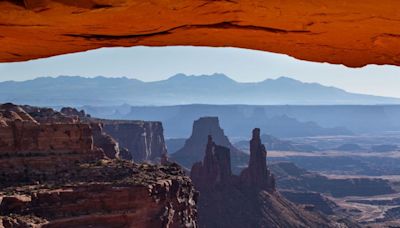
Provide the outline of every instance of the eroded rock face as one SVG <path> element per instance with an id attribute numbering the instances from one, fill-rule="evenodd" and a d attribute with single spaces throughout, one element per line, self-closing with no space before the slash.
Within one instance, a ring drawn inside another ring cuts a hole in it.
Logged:
<path id="1" fill-rule="evenodd" d="M 260 187 L 264 189 L 275 189 L 275 180 L 273 176 L 267 168 L 266 161 L 267 152 L 265 146 L 261 143 L 260 134 L 260 128 L 254 128 L 252 134 L 252 138 L 250 142 L 250 158 L 248 167 L 242 171 L 240 176 L 242 181 L 251 186 L 256 186 Z"/>
<path id="2" fill-rule="evenodd" d="M 191 178 L 196 185 L 200 189 L 210 189 L 216 186 L 216 185 L 228 183 L 231 181 L 232 172 L 231 171 L 231 167 L 230 152 L 229 148 L 217 145 L 213 141 L 211 135 L 208 138 L 205 154 L 203 162 L 198 162 L 193 165 L 191 171 Z"/>
<path id="3" fill-rule="evenodd" d="M 185 175 L 178 165 L 171 163 L 167 163 L 163 165 L 136 164 L 128 161 L 107 158 L 102 148 L 95 146 L 93 139 L 93 123 L 84 123 L 78 118 L 62 114 L 53 110 L 30 107 L 22 107 L 11 104 L 0 105 L 0 226 L 9 227 L 191 227 L 197 227 L 197 216 L 196 207 L 197 193 L 194 189 L 189 178 Z"/>
<path id="4" fill-rule="evenodd" d="M 40 173 L 47 177 L 55 172 L 62 172 L 69 169 L 69 165 L 79 162 L 91 161 L 102 158 L 104 156 L 102 151 L 93 146 L 93 141 L 92 132 L 90 126 L 86 124 L 74 122 L 75 120 L 70 118 L 64 117 L 57 122 L 54 115 L 49 118 L 49 122 L 45 122 L 41 115 L 41 111 L 37 113 L 37 117 L 32 116 L 26 111 L 22 107 L 11 104 L 0 105 L 0 121 L 2 124 L 0 127 L 0 175 L 3 183 L 7 183 L 14 180 L 28 180 Z"/>
<path id="5" fill-rule="evenodd" d="M 91 117 L 85 113 L 84 110 L 78 111 L 77 109 L 69 107 L 64 107 L 59 111 L 62 113 L 68 116 L 76 116 L 80 118 Z"/>
<path id="6" fill-rule="evenodd" d="M 310 1 L 306 0 L 288 1 L 206 1 L 200 0 L 154 1 L 150 2 L 121 0 L 79 0 L 75 1 L 55 0 L 9 0 L 0 2 L 0 24 L 2 32 L 0 38 L 0 62 L 9 62 L 26 60 L 88 50 L 102 47 L 143 45 L 150 46 L 161 46 L 182 45 L 236 47 L 253 49 L 286 54 L 301 59 L 319 62 L 327 62 L 357 67 L 369 64 L 387 64 L 400 65 L 400 30 L 400 16 L 397 10 L 400 6 L 399 1 L 385 0 L 377 2 L 373 0 L 357 1 L 346 0 L 328 1 L 322 0 Z"/>
<path id="7" fill-rule="evenodd" d="M 266 151 L 264 146 L 260 140 L 260 129 L 254 129 L 252 138 L 250 142 L 251 152 L 251 156 L 248 168 L 244 170 L 240 176 L 232 175 L 229 163 L 229 149 L 215 144 L 209 136 L 203 162 L 199 162 L 194 164 L 191 171 L 191 177 L 195 186 L 200 192 L 198 203 L 199 223 L 200 227 L 309 227 L 358 227 L 354 224 L 338 223 L 332 221 L 317 213 L 311 212 L 295 205 L 284 198 L 276 191 L 274 177 L 270 175 L 266 165 Z"/>
<path id="8" fill-rule="evenodd" d="M 142 162 L 147 161 L 156 162 L 160 162 L 162 155 L 166 153 L 166 148 L 164 139 L 162 123 L 160 122 L 143 121 L 115 120 L 101 120 L 104 126 L 104 131 L 111 136 L 118 142 L 120 146 L 125 148 L 129 151 L 131 156 L 135 162 Z"/>
<path id="9" fill-rule="evenodd" d="M 167 153 L 164 139 L 162 123 L 154 121 L 142 121 L 120 120 L 109 120 L 92 118 L 83 111 L 79 111 L 73 108 L 64 108 L 60 111 L 67 116 L 76 118 L 85 123 L 89 123 L 92 127 L 94 142 L 95 145 L 103 149 L 105 153 L 109 158 L 113 158 L 117 157 L 128 160 L 133 160 L 136 162 L 154 162 L 159 163 L 163 154 Z"/>
<path id="10" fill-rule="evenodd" d="M 127 161 L 109 160 L 101 160 L 95 163 L 84 163 L 71 167 L 70 172 L 58 173 L 54 179 L 40 180 L 40 184 L 23 185 L 19 182 L 15 182 L 15 186 L 11 185 L 0 189 L 0 219 L 4 227 L 28 227 L 32 226 L 57 227 L 196 227 L 196 205 L 197 193 L 192 186 L 189 177 L 188 179 L 177 165 L 159 166 L 143 164 L 137 165 Z"/>
<path id="11" fill-rule="evenodd" d="M 109 135 L 105 133 L 103 128 L 103 124 L 99 122 L 92 122 L 94 123 L 90 123 L 90 125 L 92 129 L 93 136 L 93 140 L 94 144 L 100 148 L 102 148 L 105 154 L 108 158 L 120 158 L 130 160 L 132 160 L 132 157 L 127 156 L 125 152 L 121 153 L 120 150 L 119 143 L 113 138 Z"/>

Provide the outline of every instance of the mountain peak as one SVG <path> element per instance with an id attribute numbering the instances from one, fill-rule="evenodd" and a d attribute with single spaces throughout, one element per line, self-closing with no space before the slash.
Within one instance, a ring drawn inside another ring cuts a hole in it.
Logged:
<path id="1" fill-rule="evenodd" d="M 304 83 L 300 81 L 289 77 L 283 76 L 281 76 L 275 79 L 266 79 L 260 82 L 263 83 L 269 83 L 273 82 L 286 83 Z"/>
<path id="2" fill-rule="evenodd" d="M 223 82 L 223 81 L 228 82 L 235 82 L 232 79 L 224 74 L 220 73 L 216 73 L 209 75 L 188 75 L 181 73 L 180 73 L 170 77 L 165 81 L 180 81 L 187 80 L 185 81 L 192 80 L 217 80 Z"/>
<path id="3" fill-rule="evenodd" d="M 283 76 L 278 77 L 280 78 L 275 79 L 275 81 L 280 81 L 295 82 L 302 82 L 300 81 L 289 77 Z"/>

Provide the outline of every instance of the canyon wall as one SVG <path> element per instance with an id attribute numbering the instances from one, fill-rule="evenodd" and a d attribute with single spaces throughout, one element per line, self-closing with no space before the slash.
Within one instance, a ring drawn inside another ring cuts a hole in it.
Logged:
<path id="1" fill-rule="evenodd" d="M 119 145 L 127 149 L 130 153 L 132 157 L 135 162 L 141 162 L 148 161 L 159 162 L 162 155 L 167 152 L 164 139 L 162 123 L 160 122 L 142 121 L 102 120 L 101 121 L 104 125 L 104 131 L 118 141 Z"/>
<path id="2" fill-rule="evenodd" d="M 83 111 L 79 111 L 73 108 L 62 108 L 60 112 L 67 116 L 77 118 L 82 122 L 91 124 L 94 138 L 94 144 L 102 148 L 108 157 L 111 158 L 119 157 L 128 160 L 132 160 L 136 162 L 159 162 L 163 154 L 167 153 L 164 138 L 164 130 L 161 122 L 151 121 L 118 120 L 111 120 L 92 118 Z"/>
<path id="3" fill-rule="evenodd" d="M 93 126 L 100 126 L 93 123 L 85 123 L 75 116 L 67 115 L 53 110 L 4 104 L 0 106 L 0 227 L 141 227 L 197 227 L 197 211 L 196 207 L 197 193 L 193 187 L 191 181 L 183 172 L 178 165 L 166 162 L 162 165 L 137 164 L 124 160 L 107 158 L 102 147 L 97 147 L 93 139 Z M 111 143 L 107 145 L 118 145 Z"/>

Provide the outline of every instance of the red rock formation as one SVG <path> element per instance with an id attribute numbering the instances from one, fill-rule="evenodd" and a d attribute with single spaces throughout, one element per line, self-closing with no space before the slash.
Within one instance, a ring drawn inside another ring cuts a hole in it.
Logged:
<path id="1" fill-rule="evenodd" d="M 191 171 L 191 178 L 196 185 L 200 189 L 209 189 L 213 188 L 217 185 L 227 183 L 231 180 L 232 177 L 230 155 L 230 149 L 225 147 L 216 145 L 212 140 L 212 136 L 209 136 L 207 144 L 204 158 L 203 162 L 198 162 L 193 165 Z"/>
<path id="2" fill-rule="evenodd" d="M 78 120 L 62 114 L 57 120 L 59 113 L 50 110 L 31 107 L 21 107 L 10 104 L 0 106 L 0 227 L 146 227 L 196 227 L 196 202 L 197 194 L 192 185 L 190 180 L 176 164 L 168 164 L 160 166 L 144 164 L 138 165 L 131 162 L 114 159 L 105 159 L 104 153 L 93 145 L 93 135 L 90 123 L 74 122 Z M 29 113 L 33 114 L 38 120 L 34 119 Z M 44 119 L 47 114 L 49 120 Z"/>
<path id="3" fill-rule="evenodd" d="M 95 163 L 83 163 L 79 168 L 74 167 L 68 172 L 58 173 L 57 179 L 43 181 L 39 184 L 22 185 L 17 181 L 15 186 L 9 186 L 5 189 L 0 190 L 0 223 L 5 227 L 37 227 L 41 226 L 48 227 L 196 227 L 196 210 L 195 203 L 197 194 L 191 185 L 189 178 L 185 176 L 178 166 L 171 165 L 165 166 L 138 165 L 128 162 L 111 160 Z"/>
<path id="4" fill-rule="evenodd" d="M 275 189 L 274 177 L 269 174 L 266 164 L 266 150 L 260 140 L 260 129 L 253 129 L 253 136 L 250 142 L 251 152 L 251 156 L 248 169 L 244 170 L 241 176 L 232 175 L 230 168 L 229 149 L 215 144 L 209 136 L 203 162 L 199 162 L 194 164 L 191 171 L 191 177 L 195 186 L 200 192 L 198 203 L 199 223 L 200 227 L 238 227 L 242 228 L 253 227 L 358 227 L 357 225 L 343 221 L 337 222 L 333 219 L 331 221 L 318 213 L 307 211 L 302 208 L 297 206 L 284 198 Z"/>
<path id="5" fill-rule="evenodd" d="M 119 143 L 113 138 L 109 135 L 104 132 L 102 123 L 98 123 L 94 122 L 90 123 L 91 129 L 92 127 L 93 139 L 94 145 L 95 145 L 103 150 L 105 154 L 108 158 L 119 158 L 132 160 L 132 157 L 127 157 L 126 152 L 121 154 L 120 151 Z"/>
<path id="6" fill-rule="evenodd" d="M 28 152 L 35 152 L 39 153 L 46 152 L 51 150 L 56 151 L 71 151 L 76 152 L 80 151 L 87 152 L 93 150 L 93 146 L 91 130 L 87 124 L 83 124 L 68 122 L 57 121 L 57 123 L 42 122 L 41 118 L 35 119 L 21 108 L 18 106 L 7 104 L 5 105 L 0 105 L 0 113 L 3 124 L 0 133 L 0 153 L 18 153 L 22 154 Z"/>
<path id="7" fill-rule="evenodd" d="M 272 176 L 267 168 L 266 161 L 267 152 L 265 146 L 261 143 L 260 134 L 260 128 L 254 128 L 252 134 L 252 138 L 250 142 L 250 158 L 248 167 L 242 171 L 240 176 L 242 181 L 248 185 L 253 186 L 258 186 L 263 189 L 275 190 L 275 181 L 273 176 Z"/>
<path id="8" fill-rule="evenodd" d="M 162 155 L 166 153 L 166 148 L 164 140 L 162 122 L 140 121 L 118 120 L 109 120 L 92 118 L 83 111 L 79 111 L 73 108 L 62 108 L 60 112 L 67 116 L 77 118 L 81 121 L 90 124 L 92 128 L 94 139 L 94 144 L 98 147 L 103 149 L 105 153 L 109 158 L 113 158 L 117 157 L 128 160 L 133 160 L 137 162 L 151 161 L 152 162 L 160 162 Z"/>
<path id="9" fill-rule="evenodd" d="M 161 122 L 140 121 L 118 120 L 100 120 L 104 126 L 104 131 L 111 136 L 118 142 L 120 146 L 126 148 L 131 154 L 135 162 L 142 162 L 146 161 L 159 162 L 163 154 L 166 153 L 166 149 L 163 132 L 163 128 Z"/>
<path id="10" fill-rule="evenodd" d="M 225 47 L 229 46 L 261 50 L 286 54 L 301 59 L 319 62 L 327 62 L 356 67 L 372 64 L 387 64 L 400 65 L 400 37 L 400 16 L 398 10 L 400 2 L 395 0 L 365 0 L 361 1 L 343 0 L 328 1 L 324 0 L 314 0 L 224 1 L 185 0 L 171 1 L 154 1 L 150 2 L 123 0 L 77 0 L 73 1 L 59 0 L 9 0 L 0 2 L 0 62 L 19 61 L 88 50 L 102 47 L 143 45 L 154 46 L 188 45 Z"/>

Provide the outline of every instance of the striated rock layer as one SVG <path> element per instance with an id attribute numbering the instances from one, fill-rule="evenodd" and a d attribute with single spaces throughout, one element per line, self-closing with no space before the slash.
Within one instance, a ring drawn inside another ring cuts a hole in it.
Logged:
<path id="1" fill-rule="evenodd" d="M 82 163 L 66 172 L 55 174 L 54 178 L 46 179 L 35 178 L 31 180 L 39 183 L 29 183 L 23 184 L 18 182 L 11 186 L 1 186 L 0 193 L 0 226 L 9 227 L 25 227 L 35 225 L 46 227 L 174 227 L 196 227 L 196 193 L 189 180 L 177 165 L 157 166 L 144 164 L 138 165 L 126 161 L 110 160 L 103 160 L 93 163 Z"/>
<path id="2" fill-rule="evenodd" d="M 116 159 L 108 159 L 104 150 L 108 147 L 100 147 L 94 143 L 94 132 L 101 129 L 92 129 L 99 124 L 82 122 L 74 115 L 67 115 L 53 110 L 26 106 L 18 106 L 11 104 L 0 105 L 0 227 L 141 227 L 197 227 L 197 217 L 196 206 L 197 194 L 192 185 L 190 180 L 177 165 L 166 162 L 161 165 L 137 164 L 127 161 Z M 112 140 L 108 146 L 117 144 Z M 119 154 L 112 154 L 117 158 Z"/>
<path id="3" fill-rule="evenodd" d="M 119 145 L 125 148 L 130 152 L 131 156 L 135 162 L 151 161 L 155 162 L 159 162 L 163 154 L 167 152 L 165 144 L 163 131 L 163 127 L 161 122 L 144 121 L 114 120 L 100 120 L 104 125 L 104 131 L 118 141 Z"/>
<path id="4" fill-rule="evenodd" d="M 400 2 L 395 0 L 366 0 L 362 1 L 342 0 L 331 1 L 321 0 L 275 0 L 215 1 L 193 0 L 158 1 L 116 0 L 78 0 L 74 1 L 58 0 L 8 0 L 0 2 L 0 62 L 20 61 L 88 50 L 103 47 L 144 45 L 149 46 L 160 46 L 183 45 L 226 47 L 228 46 L 260 50 L 286 54 L 304 60 L 333 63 L 356 67 L 372 64 L 385 64 L 400 65 L 400 14 L 398 10 Z"/>
<path id="5" fill-rule="evenodd" d="M 83 111 L 78 111 L 73 108 L 63 108 L 60 112 L 68 116 L 77 118 L 82 122 L 91 124 L 94 138 L 94 144 L 102 148 L 108 157 L 111 158 L 119 157 L 128 160 L 133 160 L 136 162 L 160 162 L 161 156 L 167 152 L 164 139 L 163 127 L 161 122 L 151 121 L 118 120 L 111 120 L 92 118 Z"/>
<path id="6" fill-rule="evenodd" d="M 310 211 L 306 208 L 297 206 L 286 199 L 277 192 L 275 186 L 275 178 L 270 174 L 266 164 L 266 150 L 260 139 L 260 129 L 253 129 L 253 136 L 250 142 L 250 157 L 249 166 L 241 172 L 240 176 L 232 175 L 230 167 L 230 153 L 229 148 L 216 145 L 212 140 L 211 136 L 209 137 L 205 152 L 204 160 L 194 164 L 191 170 L 191 177 L 195 186 L 200 192 L 198 203 L 199 223 L 199 227 L 241 227 L 344 227 L 359 227 L 350 221 L 333 218 L 328 218 L 316 212 Z"/>

